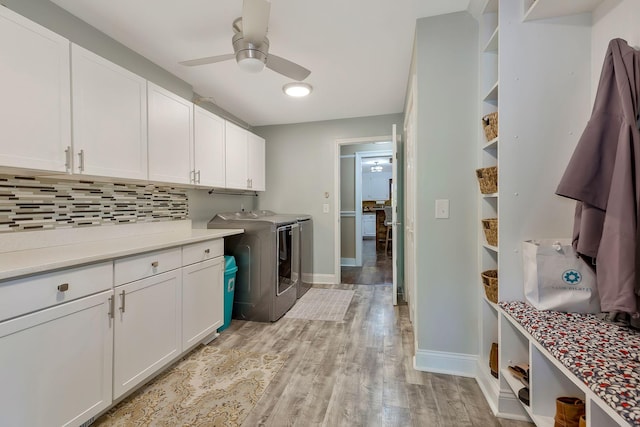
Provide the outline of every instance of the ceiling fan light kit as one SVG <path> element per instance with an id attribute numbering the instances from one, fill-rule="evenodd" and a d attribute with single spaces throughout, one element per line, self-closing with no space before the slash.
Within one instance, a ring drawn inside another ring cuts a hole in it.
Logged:
<path id="1" fill-rule="evenodd" d="M 313 88 L 310 84 L 302 82 L 293 82 L 284 85 L 283 88 L 284 93 L 292 97 L 304 97 L 310 94 Z"/>

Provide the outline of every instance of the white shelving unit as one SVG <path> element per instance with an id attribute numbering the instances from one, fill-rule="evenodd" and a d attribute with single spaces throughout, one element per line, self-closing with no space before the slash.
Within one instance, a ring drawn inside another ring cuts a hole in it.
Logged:
<path id="1" fill-rule="evenodd" d="M 559 396 L 570 396 L 579 398 L 585 401 L 587 425 L 597 427 L 605 427 L 628 426 L 629 424 L 565 367 L 527 332 L 523 327 L 508 314 L 499 308 L 499 324 L 501 339 L 509 343 L 501 352 L 505 360 L 500 365 L 500 371 L 501 385 L 510 390 L 517 396 L 519 390 L 523 388 L 523 384 L 510 373 L 507 366 L 528 363 L 530 367 L 530 405 L 521 404 L 523 409 L 534 423 L 539 427 L 553 427 L 556 407 L 555 398 Z"/>
<path id="2" fill-rule="evenodd" d="M 533 421 L 540 426 L 553 425 L 556 395 L 551 400 L 553 408 L 537 403 L 536 399 L 564 390 L 561 386 L 538 387 L 538 394 L 534 391 L 535 384 L 548 382 L 563 375 L 554 365 L 544 365 L 538 350 L 530 350 L 529 340 L 503 319 L 499 309 L 485 297 L 480 273 L 494 268 L 499 271 L 498 300 L 503 301 L 524 301 L 521 246 L 524 240 L 548 237 L 569 237 L 572 229 L 574 203 L 556 196 L 555 189 L 590 114 L 591 66 L 591 16 L 584 11 L 577 1 L 540 0 L 488 0 L 479 17 L 479 67 L 478 168 L 498 166 L 498 193 L 478 196 L 478 273 L 480 326 L 479 333 L 478 382 L 495 414 L 500 417 Z M 507 365 L 525 363 L 539 367 L 531 389 L 531 407 L 523 406 L 516 394 L 523 386 L 508 373 Z M 499 111 L 497 138 L 488 142 L 480 125 L 481 116 Z M 488 246 L 479 220 L 498 217 L 498 246 Z M 492 342 L 499 343 L 499 376 L 497 380 L 490 375 L 488 365 Z M 534 17 L 546 10 L 554 17 L 552 21 Z M 573 10 L 560 7 L 569 3 L 576 5 Z M 564 17 L 565 11 L 573 16 Z M 593 10 L 593 3 L 586 11 Z"/>
<path id="3" fill-rule="evenodd" d="M 605 0 L 525 0 L 524 7 L 525 13 L 522 21 L 528 21 L 558 17 L 562 16 L 575 15 L 583 13 L 592 12 Z"/>

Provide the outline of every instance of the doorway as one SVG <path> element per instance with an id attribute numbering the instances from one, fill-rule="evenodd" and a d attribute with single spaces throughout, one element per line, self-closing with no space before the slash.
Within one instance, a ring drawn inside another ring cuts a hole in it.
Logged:
<path id="1" fill-rule="evenodd" d="M 336 191 L 338 202 L 336 208 L 336 278 L 338 283 L 362 284 L 394 284 L 394 304 L 396 303 L 399 288 L 398 266 L 404 266 L 398 262 L 397 244 L 392 244 L 396 237 L 394 232 L 387 233 L 387 226 L 391 229 L 397 216 L 398 196 L 398 173 L 397 146 L 394 135 L 389 136 L 336 140 Z M 385 218 L 385 206 L 389 214 Z"/>

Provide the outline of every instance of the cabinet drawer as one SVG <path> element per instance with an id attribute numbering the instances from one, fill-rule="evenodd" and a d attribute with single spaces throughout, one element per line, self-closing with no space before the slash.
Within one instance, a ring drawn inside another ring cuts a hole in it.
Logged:
<path id="1" fill-rule="evenodd" d="M 116 260 L 114 267 L 114 280 L 115 286 L 117 286 L 147 277 L 155 275 L 181 267 L 181 252 L 180 247 L 156 251 Z"/>
<path id="2" fill-rule="evenodd" d="M 207 241 L 184 246 L 182 252 L 182 265 L 187 265 L 211 259 L 223 255 L 224 251 L 224 239 L 215 239 Z"/>
<path id="3" fill-rule="evenodd" d="M 112 261 L 37 275 L 8 281 L 0 282 L 0 301 L 4 301 L 0 308 L 0 321 L 86 296 L 112 288 L 113 281 L 113 270 Z"/>

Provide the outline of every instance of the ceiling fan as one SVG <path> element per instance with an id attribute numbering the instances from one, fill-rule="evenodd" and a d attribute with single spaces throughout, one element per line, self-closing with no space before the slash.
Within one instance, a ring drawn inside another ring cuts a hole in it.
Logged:
<path id="1" fill-rule="evenodd" d="M 234 20 L 232 26 L 234 33 L 232 40 L 234 53 L 207 57 L 179 62 L 186 66 L 196 66 L 219 62 L 235 58 L 239 66 L 244 70 L 255 73 L 260 72 L 266 67 L 280 74 L 298 81 L 304 80 L 311 72 L 307 69 L 286 59 L 269 53 L 269 41 L 266 36 L 267 32 L 271 4 L 269 0 L 244 0 L 242 16 Z"/>

